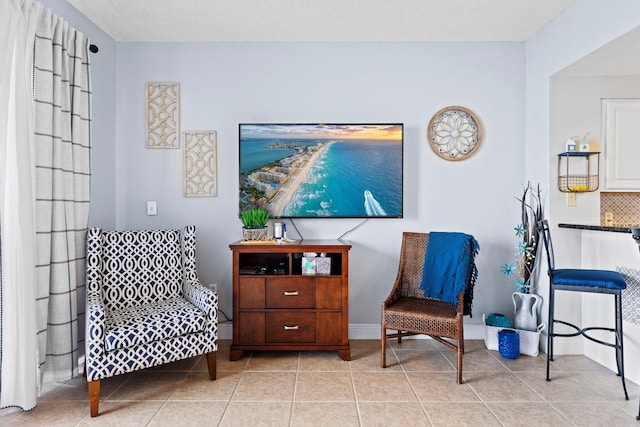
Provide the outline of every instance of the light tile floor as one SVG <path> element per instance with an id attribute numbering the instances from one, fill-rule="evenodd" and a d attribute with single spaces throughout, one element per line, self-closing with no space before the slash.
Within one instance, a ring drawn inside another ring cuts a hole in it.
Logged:
<path id="1" fill-rule="evenodd" d="M 545 356 L 534 357 L 522 356 L 515 360 L 502 359 L 498 352 L 487 350 L 482 341 L 467 341 L 464 359 L 464 385 L 455 383 L 455 353 L 431 340 L 405 340 L 401 345 L 391 341 L 387 354 L 388 368 L 380 368 L 380 349 L 378 340 L 351 341 L 352 361 L 344 362 L 333 352 L 254 352 L 235 362 L 229 362 L 229 342 L 221 342 L 218 358 L 217 381 L 208 381 L 205 357 L 198 357 L 102 381 L 100 417 L 89 418 L 86 380 L 80 377 L 59 385 L 42 396 L 35 410 L 27 412 L 11 408 L 0 411 L 0 425 L 59 426 L 95 425 L 158 426 L 216 425 L 225 426 L 450 426 L 583 426 L 640 426 L 636 419 L 640 386 L 627 381 L 630 401 L 624 400 L 620 379 L 615 374 L 583 356 L 558 356 L 552 366 L 552 382 L 544 381 Z"/>

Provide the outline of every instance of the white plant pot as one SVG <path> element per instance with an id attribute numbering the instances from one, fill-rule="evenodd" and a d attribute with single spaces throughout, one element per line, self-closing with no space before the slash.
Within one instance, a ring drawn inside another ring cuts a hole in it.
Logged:
<path id="1" fill-rule="evenodd" d="M 542 302 L 542 298 L 538 295 L 518 292 L 514 292 L 512 296 L 514 307 L 514 328 L 527 331 L 536 331 L 538 327 L 538 319 L 537 312 L 539 304 Z"/>

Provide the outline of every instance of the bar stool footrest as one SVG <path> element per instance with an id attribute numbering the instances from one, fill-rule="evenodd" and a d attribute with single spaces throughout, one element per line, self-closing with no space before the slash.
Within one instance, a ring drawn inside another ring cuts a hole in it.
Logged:
<path id="1" fill-rule="evenodd" d="M 576 337 L 581 335 L 590 340 L 599 344 L 618 349 L 622 347 L 617 342 L 619 341 L 618 336 L 618 332 L 615 328 L 599 327 L 591 327 L 581 328 L 571 323 L 555 319 L 554 318 L 554 323 L 559 323 L 570 327 L 576 330 L 576 333 L 553 333 L 553 337 Z M 600 340 L 589 335 L 587 332 L 596 330 L 608 332 L 612 332 L 616 334 L 616 344 Z"/>

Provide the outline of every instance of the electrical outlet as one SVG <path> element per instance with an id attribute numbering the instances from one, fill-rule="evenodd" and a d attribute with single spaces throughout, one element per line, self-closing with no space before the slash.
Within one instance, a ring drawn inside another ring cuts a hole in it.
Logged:
<path id="1" fill-rule="evenodd" d="M 213 292 L 217 292 L 217 284 L 209 284 L 208 286 L 210 290 L 215 291 Z"/>
<path id="2" fill-rule="evenodd" d="M 605 212 L 605 217 L 604 215 L 605 222 L 605 226 L 613 226 L 613 212 Z"/>
<path id="3" fill-rule="evenodd" d="M 147 201 L 147 215 L 149 216 L 153 216 L 157 215 L 157 202 L 155 201 Z"/>
<path id="4" fill-rule="evenodd" d="M 576 197 L 576 193 L 574 192 L 568 192 L 570 193 L 566 193 L 566 199 L 568 208 L 569 207 L 575 207 L 577 203 Z"/>

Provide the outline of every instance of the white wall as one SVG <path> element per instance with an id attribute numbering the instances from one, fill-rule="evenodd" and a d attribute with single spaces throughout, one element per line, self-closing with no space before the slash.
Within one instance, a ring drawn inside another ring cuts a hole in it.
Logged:
<path id="1" fill-rule="evenodd" d="M 600 224 L 600 193 L 604 188 L 605 159 L 604 154 L 604 132 L 601 121 L 601 100 L 605 98 L 640 98 L 640 76 L 604 76 L 598 77 L 576 76 L 554 76 L 551 80 L 551 92 L 550 155 L 549 162 L 551 186 L 550 201 L 554 223 Z M 600 162 L 600 187 L 598 191 L 577 194 L 577 204 L 573 207 L 567 206 L 565 194 L 558 191 L 556 186 L 557 170 L 557 153 L 565 151 L 565 141 L 570 137 L 576 135 L 582 136 L 588 132 L 590 141 L 595 145 L 594 151 L 601 151 Z M 570 267 L 580 267 L 581 261 L 576 255 L 581 251 L 581 233 L 565 229 L 558 229 L 555 233 L 558 242 L 554 247 L 557 251 L 559 265 Z"/>
<path id="2" fill-rule="evenodd" d="M 43 4 L 89 36 L 101 49 L 92 56 L 94 126 L 91 225 L 115 228 L 174 226 L 192 222 L 198 226 L 199 269 L 204 282 L 219 282 L 223 310 L 229 313 L 231 279 L 229 242 L 240 238 L 237 208 L 237 122 L 246 121 L 400 121 L 405 123 L 405 219 L 370 221 L 350 235 L 354 245 L 351 266 L 351 324 L 379 322 L 379 307 L 395 273 L 402 230 L 460 230 L 474 234 L 482 245 L 478 260 L 480 272 L 474 307 L 475 317 L 466 323 L 479 324 L 482 312 L 509 312 L 511 286 L 497 269 L 513 257 L 512 225 L 518 220 L 518 209 L 513 197 L 526 179 L 541 182 L 553 192 L 550 167 L 550 120 L 549 79 L 555 72 L 640 23 L 640 2 L 633 0 L 580 0 L 526 43 L 526 51 L 522 44 L 480 43 L 459 44 L 391 43 L 352 44 L 334 43 L 117 44 L 63 0 L 42 0 Z M 183 130 L 208 129 L 218 130 L 219 194 L 217 198 L 189 199 L 181 197 L 181 150 L 144 150 L 144 82 L 163 80 L 179 81 L 182 86 Z M 471 108 L 481 117 L 486 129 L 486 141 L 473 158 L 462 162 L 445 162 L 431 153 L 426 142 L 426 124 L 440 107 L 455 104 Z M 358 223 L 349 220 L 307 221 L 297 223 L 305 237 L 335 238 Z M 144 213 L 145 200 L 159 201 L 159 216 L 147 217 Z"/>
<path id="3" fill-rule="evenodd" d="M 380 324 L 380 302 L 386 297 L 396 273 L 402 231 L 458 230 L 473 234 L 480 243 L 479 276 L 474 302 L 474 318 L 467 322 L 480 324 L 482 312 L 510 312 L 511 285 L 499 272 L 499 266 L 512 259 L 515 240 L 512 230 L 519 218 L 518 204 L 513 197 L 520 193 L 523 180 L 524 100 L 524 45 L 516 43 L 468 43 L 464 44 L 386 43 L 120 43 L 117 50 L 117 227 L 122 228 L 166 227 L 192 223 L 198 227 L 198 266 L 203 282 L 217 282 L 224 312 L 231 314 L 231 253 L 227 244 L 241 238 L 241 225 L 238 219 L 238 122 L 401 122 L 405 123 L 404 170 L 404 219 L 371 220 L 348 236 L 353 245 L 350 266 L 350 324 Z M 182 130 L 212 129 L 218 132 L 218 197 L 209 198 L 184 198 L 182 187 L 182 150 L 145 149 L 144 139 L 144 87 L 148 81 L 173 81 L 181 83 Z M 475 111 L 485 126 L 486 139 L 472 159 L 449 163 L 433 154 L 426 141 L 426 127 L 433 114 L 446 105 L 462 105 Z M 299 220 L 295 223 L 305 238 L 336 238 L 360 222 L 356 220 Z M 145 216 L 145 201 L 158 201 L 158 217 Z"/>
<path id="4" fill-rule="evenodd" d="M 557 153 L 565 151 L 563 140 L 574 134 L 588 132 L 592 151 L 601 151 L 600 162 L 599 191 L 595 192 L 579 194 L 576 207 L 568 207 L 563 199 L 559 199 L 553 205 L 559 222 L 576 221 L 599 224 L 600 218 L 600 191 L 613 191 L 605 189 L 606 155 L 604 146 L 605 140 L 605 129 L 603 118 L 602 101 L 606 99 L 619 98 L 640 98 L 640 74 L 631 76 L 556 76 L 552 77 L 551 96 L 552 119 L 551 126 L 551 136 L 552 152 Z M 553 158 L 551 163 L 552 169 L 550 173 L 554 176 L 556 162 Z M 630 52 L 621 52 L 622 55 Z"/>
<path id="5" fill-rule="evenodd" d="M 526 43 L 526 174 L 533 179 L 543 182 L 548 182 L 550 175 L 548 165 L 550 156 L 556 154 L 550 152 L 550 79 L 553 74 L 626 32 L 640 25 L 640 2 L 633 0 L 619 0 L 604 2 L 597 0 L 578 0 L 560 16 L 546 26 Z"/>
<path id="6" fill-rule="evenodd" d="M 580 234 L 556 228 L 557 223 L 568 220 L 573 214 L 565 206 L 565 199 L 556 186 L 557 171 L 552 166 L 563 143 L 569 135 L 563 135 L 565 131 L 571 131 L 586 126 L 590 127 L 594 120 L 592 107 L 576 107 L 586 108 L 585 117 L 566 125 L 558 124 L 557 131 L 552 132 L 550 123 L 557 119 L 551 106 L 551 79 L 555 73 L 598 48 L 640 25 L 640 2 L 632 0 L 620 0 L 605 2 L 594 0 L 579 0 L 560 16 L 545 27 L 526 43 L 526 175 L 532 179 L 545 183 L 550 195 L 547 209 L 554 236 L 554 249 L 557 245 L 556 260 L 557 265 L 581 267 Z M 579 298 L 559 300 L 555 310 L 573 313 L 577 318 L 581 316 L 581 302 Z M 578 207 L 591 206 L 584 213 L 573 216 L 577 221 L 590 217 L 595 208 L 594 200 L 586 195 L 578 195 Z M 548 295 L 548 278 L 541 276 L 539 292 L 543 296 Z M 566 352 L 580 352 L 582 348 L 580 341 L 574 339 L 575 345 Z M 542 308 L 543 318 L 547 322 L 547 304 Z M 559 119 L 565 119 L 571 116 L 564 115 Z"/>

